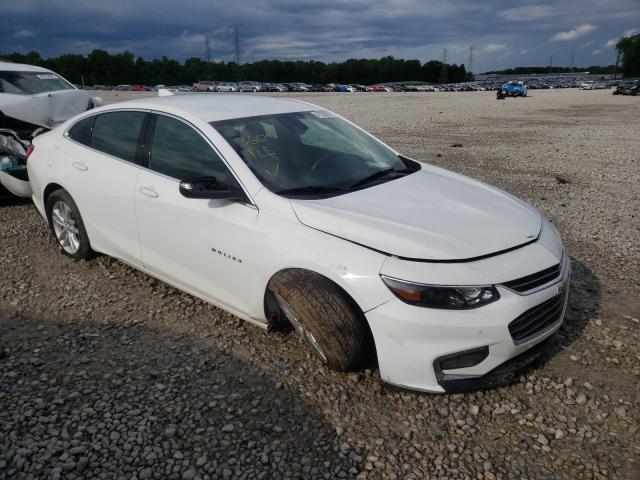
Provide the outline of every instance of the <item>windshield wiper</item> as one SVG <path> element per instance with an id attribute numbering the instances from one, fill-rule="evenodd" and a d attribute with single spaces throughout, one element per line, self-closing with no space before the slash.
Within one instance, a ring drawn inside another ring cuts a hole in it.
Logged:
<path id="1" fill-rule="evenodd" d="M 356 182 L 348 187 L 350 189 L 356 188 L 372 182 L 386 176 L 390 174 L 406 174 L 411 173 L 414 171 L 406 168 L 402 169 L 389 168 L 377 171 Z"/>
<path id="2" fill-rule="evenodd" d="M 276 194 L 283 195 L 298 195 L 329 194 L 338 192 L 343 190 L 343 189 L 336 187 L 310 186 L 304 186 L 302 187 L 298 187 L 280 190 L 275 192 Z"/>

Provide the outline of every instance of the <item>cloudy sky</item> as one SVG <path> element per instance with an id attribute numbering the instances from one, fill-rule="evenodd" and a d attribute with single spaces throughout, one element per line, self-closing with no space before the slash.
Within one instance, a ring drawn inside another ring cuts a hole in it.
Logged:
<path id="1" fill-rule="evenodd" d="M 474 45 L 474 72 L 515 66 L 548 65 L 552 54 L 554 65 L 569 65 L 573 52 L 576 66 L 615 63 L 614 43 L 622 36 L 640 32 L 640 0 L 570 0 L 553 2 L 505 0 L 262 0 L 258 1 L 172 0 L 0 0 L 0 53 L 23 52 L 33 49 L 46 56 L 68 53 L 87 53 L 96 47 L 114 52 L 126 49 L 146 58 L 156 58 L 164 55 L 182 60 L 192 56 L 205 57 L 204 36 L 209 34 L 212 60 L 229 60 L 233 59 L 232 25 L 240 25 L 243 61 L 253 61 L 266 58 L 338 61 L 350 58 L 377 58 L 388 55 L 422 60 L 441 59 L 445 47 L 449 62 L 468 64 L 469 46 Z"/>

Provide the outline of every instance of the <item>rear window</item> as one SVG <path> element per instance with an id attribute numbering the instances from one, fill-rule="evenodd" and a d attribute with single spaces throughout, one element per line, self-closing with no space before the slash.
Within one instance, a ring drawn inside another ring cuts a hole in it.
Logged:
<path id="1" fill-rule="evenodd" d="M 146 114 L 144 112 L 124 111 L 122 112 L 113 112 L 101 114 L 96 116 L 92 135 L 91 146 L 97 150 L 131 162 L 135 162 L 137 147 L 141 128 Z"/>
<path id="2" fill-rule="evenodd" d="M 0 71 L 0 93 L 24 94 L 28 95 L 46 92 L 76 89 L 73 85 L 52 72 L 30 72 L 8 71 Z"/>

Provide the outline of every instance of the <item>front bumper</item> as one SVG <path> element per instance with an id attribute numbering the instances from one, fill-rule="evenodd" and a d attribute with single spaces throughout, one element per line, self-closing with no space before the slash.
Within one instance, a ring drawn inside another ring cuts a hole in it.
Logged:
<path id="1" fill-rule="evenodd" d="M 436 392 L 452 392 L 501 385 L 513 381 L 519 369 L 542 354 L 543 347 L 539 346 L 561 326 L 566 309 L 570 271 L 570 260 L 564 254 L 560 276 L 548 284 L 526 294 L 519 294 L 505 287 L 497 286 L 501 299 L 493 303 L 473 310 L 440 310 L 411 306 L 396 298 L 366 313 L 375 341 L 381 378 L 387 383 L 416 390 Z M 561 312 L 556 321 L 526 338 L 514 342 L 509 330 L 509 324 L 525 312 L 559 295 L 564 296 Z M 441 358 L 488 347 L 488 355 L 476 365 L 452 370 L 443 370 L 438 368 Z"/>

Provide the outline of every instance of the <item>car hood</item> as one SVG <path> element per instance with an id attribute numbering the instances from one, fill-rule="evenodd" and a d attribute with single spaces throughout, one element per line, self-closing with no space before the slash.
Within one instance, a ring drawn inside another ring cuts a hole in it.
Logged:
<path id="1" fill-rule="evenodd" d="M 74 89 L 59 91 L 47 92 L 31 95 L 21 95 L 4 93 L 0 94 L 0 110 L 4 115 L 18 120 L 50 129 L 74 116 L 87 110 L 90 98 L 86 91 Z"/>
<path id="2" fill-rule="evenodd" d="M 510 194 L 478 181 L 435 167 L 424 165 L 419 172 L 368 188 L 335 197 L 317 200 L 292 199 L 291 203 L 297 217 L 304 225 L 385 253 L 405 258 L 429 260 L 465 260 L 492 254 L 528 243 L 539 236 L 542 218 L 539 212 Z"/>

